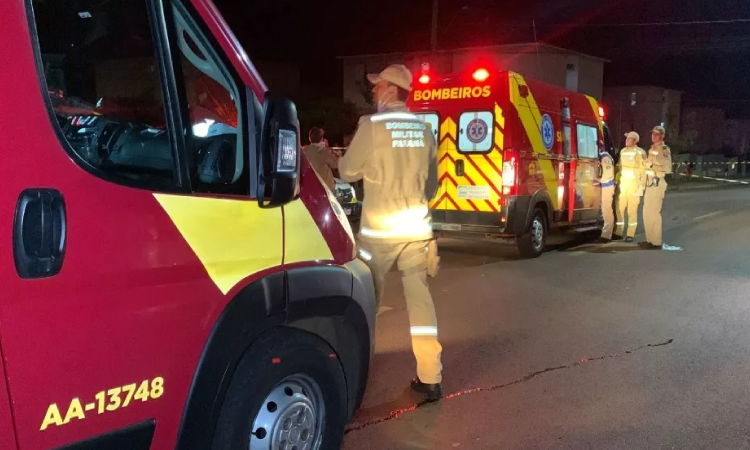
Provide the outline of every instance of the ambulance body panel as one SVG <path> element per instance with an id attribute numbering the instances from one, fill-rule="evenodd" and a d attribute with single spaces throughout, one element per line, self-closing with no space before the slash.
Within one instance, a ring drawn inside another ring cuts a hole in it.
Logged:
<path id="1" fill-rule="evenodd" d="M 605 128 L 596 99 L 509 72 L 491 72 L 480 69 L 471 74 L 421 77 L 409 100 L 409 107 L 433 128 L 438 144 L 440 190 L 431 203 L 434 227 L 438 235 L 465 238 L 519 238 L 528 233 L 536 210 L 543 212 L 545 228 L 595 226 L 600 216 L 600 191 L 598 187 L 599 149 L 603 144 Z"/>

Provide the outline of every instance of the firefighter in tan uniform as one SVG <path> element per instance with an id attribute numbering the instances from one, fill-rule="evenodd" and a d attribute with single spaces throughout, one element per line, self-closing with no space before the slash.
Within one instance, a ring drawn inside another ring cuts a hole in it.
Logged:
<path id="1" fill-rule="evenodd" d="M 599 183 L 601 190 L 601 207 L 604 223 L 601 235 L 598 241 L 600 243 L 611 243 L 615 222 L 614 205 L 613 207 L 615 188 L 615 164 L 611 155 L 602 148 L 600 151 L 600 172 Z"/>
<path id="2" fill-rule="evenodd" d="M 672 173 L 671 149 L 664 143 L 665 129 L 657 125 L 652 132 L 652 140 L 653 144 L 648 153 L 648 158 L 646 162 L 647 185 L 645 193 L 643 216 L 646 237 L 646 241 L 639 244 L 642 248 L 652 250 L 661 250 L 663 246 L 662 235 L 662 217 L 661 212 L 664 198 L 667 188 L 665 175 Z"/>
<path id="3" fill-rule="evenodd" d="M 633 242 L 638 224 L 638 210 L 645 188 L 646 179 L 645 166 L 646 154 L 644 150 L 637 146 L 639 135 L 635 132 L 626 133 L 626 147 L 620 151 L 619 170 L 619 179 L 618 214 L 614 239 L 623 239 L 625 227 L 627 223 L 627 236 L 624 242 Z"/>
<path id="4" fill-rule="evenodd" d="M 360 253 L 372 270 L 379 304 L 383 294 L 385 277 L 395 263 L 400 271 L 409 317 L 413 351 L 417 362 L 417 377 L 410 383 L 414 390 L 427 396 L 430 401 L 442 398 L 441 354 L 435 309 L 427 282 L 427 274 L 434 276 L 437 269 L 437 249 L 433 236 L 429 200 L 433 198 L 438 189 L 437 147 L 433 134 L 426 124 L 408 111 L 405 102 L 412 88 L 412 74 L 404 65 L 392 65 L 379 74 L 367 75 L 373 86 L 373 98 L 378 106 L 378 113 L 360 118 L 358 129 L 346 153 L 339 161 L 339 172 L 342 179 L 351 182 L 363 179 L 365 192 L 359 237 L 362 249 Z"/>

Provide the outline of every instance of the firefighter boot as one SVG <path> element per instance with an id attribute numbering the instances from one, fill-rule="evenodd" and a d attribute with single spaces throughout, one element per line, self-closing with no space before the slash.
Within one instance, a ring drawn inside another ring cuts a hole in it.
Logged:
<path id="1" fill-rule="evenodd" d="M 418 393 L 426 396 L 428 401 L 439 401 L 442 397 L 442 388 L 441 383 L 431 384 L 426 384 L 421 381 L 418 376 L 411 380 L 411 389 Z"/>

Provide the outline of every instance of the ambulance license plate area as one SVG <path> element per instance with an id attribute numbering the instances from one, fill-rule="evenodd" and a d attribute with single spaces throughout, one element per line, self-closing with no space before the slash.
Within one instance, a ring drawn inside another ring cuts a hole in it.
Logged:
<path id="1" fill-rule="evenodd" d="M 459 224 L 436 223 L 432 225 L 434 230 L 445 231 L 461 231 L 461 225 Z"/>

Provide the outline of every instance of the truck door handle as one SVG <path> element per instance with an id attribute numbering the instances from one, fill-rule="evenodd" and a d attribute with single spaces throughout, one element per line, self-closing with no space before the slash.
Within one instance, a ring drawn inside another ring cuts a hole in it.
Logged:
<path id="1" fill-rule="evenodd" d="M 456 161 L 455 166 L 455 174 L 458 176 L 463 176 L 465 172 L 465 165 L 464 160 L 460 159 Z"/>
<path id="2" fill-rule="evenodd" d="M 17 200 L 13 232 L 13 241 L 14 257 L 17 273 L 22 279 L 44 278 L 53 276 L 60 272 L 62 265 L 66 246 L 67 228 L 65 203 L 62 195 L 59 191 L 52 189 L 35 189 L 25 189 Z"/>

